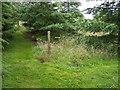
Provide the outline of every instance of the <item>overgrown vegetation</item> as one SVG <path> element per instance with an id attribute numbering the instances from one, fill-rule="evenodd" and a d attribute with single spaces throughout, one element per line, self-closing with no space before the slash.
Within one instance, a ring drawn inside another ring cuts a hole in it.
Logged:
<path id="1" fill-rule="evenodd" d="M 23 24 L 29 28 L 29 31 L 30 29 L 33 34 L 33 32 L 36 33 L 40 33 L 45 34 L 47 30 L 48 31 L 49 30 L 53 32 L 54 33 L 60 34 L 64 32 L 75 32 L 73 31 L 77 29 L 75 29 L 75 25 L 74 23 L 78 17 L 84 18 L 82 17 L 84 16 L 77 11 L 79 10 L 77 10 L 73 12 L 65 12 L 63 9 L 61 12 L 59 8 L 58 8 L 58 4 L 56 3 L 41 2 L 39 3 L 31 3 L 31 6 L 28 8 L 27 8 L 25 13 L 24 16 L 23 20 L 27 22 L 26 24 Z M 77 4 L 73 5 L 75 4 L 71 4 L 71 6 L 74 5 L 74 6 Z M 58 9 L 56 9 L 57 7 Z"/>
<path id="2" fill-rule="evenodd" d="M 3 46 L 7 43 L 8 44 L 9 39 L 13 38 L 13 34 L 17 28 L 16 29 L 15 25 L 18 21 L 18 17 L 19 19 L 18 14 L 18 7 L 16 3 L 12 3 L 7 2 L 3 3 L 2 4 L 2 39 L 4 39 L 0 42 L 3 42 Z"/>
<path id="3" fill-rule="evenodd" d="M 52 43 L 52 52 L 50 56 L 48 58 L 47 49 L 47 43 L 45 42 L 41 42 L 39 41 L 37 46 L 34 46 L 28 38 L 27 39 L 23 38 L 26 36 L 22 36 L 22 33 L 18 32 L 17 32 L 14 37 L 15 37 L 13 41 L 11 41 L 10 48 L 3 52 L 3 87 L 12 88 L 63 88 L 117 88 L 118 80 L 118 69 L 117 71 L 118 66 L 118 62 L 116 57 L 114 57 L 105 51 L 103 51 L 91 48 L 87 49 L 87 46 L 80 45 L 76 45 L 73 38 L 66 38 L 66 40 L 63 40 L 57 43 Z"/>
<path id="4" fill-rule="evenodd" d="M 91 44 L 96 47 L 97 46 L 99 47 L 108 49 L 110 52 L 112 51 L 116 53 L 118 48 L 114 49 L 118 44 L 117 42 L 118 42 L 117 38 L 119 26 L 115 23 L 105 22 L 101 19 L 97 18 L 98 16 L 98 14 L 97 14 L 95 19 L 93 20 L 85 20 L 83 16 L 79 11 L 77 8 L 79 5 L 79 3 L 57 3 L 43 2 L 38 3 L 31 3 L 23 4 L 24 8 L 26 11 L 23 15 L 23 20 L 27 23 L 23 24 L 29 29 L 32 34 L 34 39 L 36 39 L 40 37 L 38 36 L 45 35 L 48 30 L 52 32 L 51 35 L 52 33 L 53 40 L 55 37 L 59 37 L 63 35 L 68 33 L 71 34 L 75 34 L 75 36 L 78 32 L 79 31 L 93 32 L 94 33 L 98 32 L 109 33 L 109 35 L 103 36 L 100 37 L 102 38 L 94 37 L 89 37 L 91 38 L 86 37 L 78 36 L 78 38 L 83 38 L 84 40 L 83 44 L 85 41 L 87 44 Z M 108 40 L 107 38 L 115 38 L 111 40 L 113 41 Z M 67 9 L 61 9 L 60 6 L 65 8 Z M 69 7 L 66 7 L 66 4 L 69 4 Z M 76 9 L 72 9 L 75 5 Z M 83 43 L 81 41 L 81 40 L 77 42 Z M 101 13 L 99 16 L 100 17 Z M 99 12 L 101 12 L 100 10 Z M 105 40 L 107 39 L 107 41 Z M 27 5 L 29 6 L 26 6 Z"/>
<path id="5" fill-rule="evenodd" d="M 15 3 L 11 3 L 7 2 L 2 4 L 3 10 L 2 34 L 3 36 L 0 40 L 3 42 L 4 50 L 3 53 L 3 87 L 17 87 L 46 88 L 60 87 L 67 88 L 65 87 L 78 88 L 109 88 L 118 88 L 118 68 L 117 53 L 119 44 L 118 40 L 119 34 L 119 26 L 118 22 L 119 16 L 118 18 L 119 11 L 113 12 L 108 15 L 108 11 L 112 9 L 110 8 L 104 9 L 104 7 L 96 8 L 92 9 L 88 9 L 89 14 L 91 11 L 95 14 L 95 18 L 92 20 L 86 20 L 78 9 L 80 3 L 78 2 L 72 3 L 74 2 L 54 2 L 56 3 L 48 2 L 41 2 L 37 3 L 33 2 Z M 47 31 L 51 31 L 51 54 L 48 56 L 47 37 Z M 118 2 L 115 6 L 116 9 L 118 7 L 119 3 Z M 115 3 L 107 3 L 109 7 L 110 5 Z M 4 43 L 9 43 L 7 46 Z M 110 18 L 108 16 L 113 14 Z M 105 4 L 101 4 L 104 6 Z"/>

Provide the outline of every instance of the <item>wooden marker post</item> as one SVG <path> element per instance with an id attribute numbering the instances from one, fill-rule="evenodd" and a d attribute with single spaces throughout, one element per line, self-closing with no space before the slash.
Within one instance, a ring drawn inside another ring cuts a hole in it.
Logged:
<path id="1" fill-rule="evenodd" d="M 51 54 L 51 50 L 50 41 L 50 31 L 47 32 L 48 36 L 48 54 L 50 55 Z"/>

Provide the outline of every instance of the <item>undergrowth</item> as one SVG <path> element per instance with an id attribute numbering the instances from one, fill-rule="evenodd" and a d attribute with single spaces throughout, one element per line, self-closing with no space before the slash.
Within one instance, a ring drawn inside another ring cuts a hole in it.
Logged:
<path id="1" fill-rule="evenodd" d="M 96 49 L 93 47 L 92 47 L 88 49 L 88 46 L 86 45 L 80 44 L 76 44 L 76 40 L 74 39 L 68 38 L 63 40 L 56 42 L 58 43 L 51 43 L 51 53 L 52 54 L 48 55 L 47 46 L 47 42 L 42 42 L 39 38 L 36 47 L 34 47 L 35 58 L 36 56 L 38 60 L 40 63 L 42 59 L 44 62 L 43 64 L 49 63 L 51 64 L 50 67 L 53 67 L 57 69 L 59 71 L 66 71 L 62 74 L 62 72 L 61 72 L 60 76 L 62 75 L 62 81 L 64 77 L 67 79 L 68 82 L 70 79 L 70 87 L 79 87 L 79 84 L 82 87 L 117 87 L 117 83 L 116 85 L 118 79 L 117 76 L 117 67 L 115 64 L 115 63 L 117 64 L 117 60 L 116 56 L 111 55 L 109 52 L 101 50 L 102 49 Z M 69 77 L 64 76 L 63 74 L 67 75 L 64 73 L 67 73 Z M 58 71 L 54 72 L 57 73 L 57 72 Z M 76 86 L 77 84 L 78 86 Z M 116 71 L 115 69 L 116 68 Z"/>
<path id="2" fill-rule="evenodd" d="M 3 51 L 3 61 L 2 59 L 3 67 L 3 80 L 2 84 L 3 88 L 117 88 L 118 86 L 118 64 L 117 57 L 115 56 L 110 55 L 109 52 L 100 50 L 101 49 L 96 49 L 92 46 L 91 48 L 86 45 L 80 44 L 76 44 L 76 39 L 72 37 L 70 38 L 66 38 L 65 36 L 63 40 L 62 38 L 57 41 L 52 41 L 51 46 L 51 53 L 52 54 L 48 55 L 47 48 L 47 41 L 43 40 L 42 38 L 38 38 L 37 41 L 37 45 L 35 46 L 29 39 L 24 36 L 23 32 L 17 32 L 14 36 L 14 40 L 10 42 L 9 48 L 8 49 Z"/>
<path id="3" fill-rule="evenodd" d="M 40 57 L 44 58 L 44 57 L 48 57 L 50 58 L 49 59 L 53 59 L 54 61 L 58 61 L 58 63 L 61 59 L 62 61 L 62 58 L 66 58 L 68 62 L 69 61 L 76 62 L 76 63 L 82 60 L 84 60 L 89 59 L 94 57 L 92 56 L 96 57 L 100 57 L 100 58 L 105 56 L 105 58 L 108 57 L 106 58 L 116 57 L 116 55 L 111 53 L 105 49 L 103 48 L 99 49 L 101 48 L 93 48 L 96 46 L 89 46 L 85 43 L 81 43 L 84 42 L 82 40 L 80 44 L 79 42 L 75 42 L 78 41 L 78 38 L 74 38 L 66 37 L 68 38 L 57 40 L 59 41 L 53 41 L 51 44 L 51 55 L 48 55 L 48 50 L 47 41 L 44 41 L 43 43 L 42 39 L 38 38 L 37 39 L 37 45 L 34 49 L 35 57 L 41 58 Z M 47 60 L 48 58 L 46 58 Z M 77 60 L 79 61 L 76 61 Z"/>

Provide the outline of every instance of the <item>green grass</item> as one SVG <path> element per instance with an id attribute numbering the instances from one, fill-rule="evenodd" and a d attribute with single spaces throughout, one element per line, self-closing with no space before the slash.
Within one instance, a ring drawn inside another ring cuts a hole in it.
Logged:
<path id="1" fill-rule="evenodd" d="M 39 47 L 36 48 L 36 46 L 32 44 L 32 42 L 24 37 L 22 32 L 17 32 L 15 35 L 14 41 L 13 39 L 10 43 L 10 47 L 3 51 L 3 88 L 11 88 L 9 87 L 16 88 L 99 88 L 117 88 L 118 82 L 118 63 L 117 58 L 112 56 L 110 58 L 106 53 L 99 51 L 95 50 L 91 51 L 92 49 L 88 51 L 86 50 L 84 46 L 77 46 L 71 45 L 71 42 L 65 43 L 65 46 L 63 46 L 64 41 L 58 44 L 52 44 L 52 53 L 50 57 L 46 59 L 47 60 L 43 63 L 39 63 L 41 62 L 35 57 L 39 55 L 39 58 L 43 57 L 43 58 L 47 56 L 47 48 L 46 44 L 40 43 Z"/>

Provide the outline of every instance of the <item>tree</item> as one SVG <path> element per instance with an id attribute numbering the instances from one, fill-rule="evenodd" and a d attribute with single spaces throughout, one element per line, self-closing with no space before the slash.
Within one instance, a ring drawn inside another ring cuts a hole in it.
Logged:
<path id="1" fill-rule="evenodd" d="M 119 23 L 120 18 L 119 15 L 120 9 L 119 8 L 120 6 L 119 5 L 120 3 L 112 2 L 106 2 L 104 3 L 99 6 L 97 6 L 93 8 L 89 8 L 85 11 L 87 11 L 87 13 L 92 13 L 95 17 L 94 16 L 95 19 L 103 21 L 109 23 L 113 23 L 117 25 L 118 25 L 118 28 L 120 26 Z"/>
<path id="2" fill-rule="evenodd" d="M 75 12 L 79 9 L 77 9 L 81 4 L 82 3 L 75 1 L 77 2 L 72 2 L 69 0 L 66 1 L 68 2 L 60 2 L 59 6 L 60 4 L 60 11 L 63 12 Z"/>
<path id="3" fill-rule="evenodd" d="M 104 22 L 116 24 L 118 26 L 118 30 L 116 31 L 118 35 L 118 54 L 120 58 L 120 22 L 119 24 L 120 18 L 120 2 L 116 2 L 118 1 L 114 2 L 106 2 L 102 4 L 99 6 L 93 8 L 89 8 L 87 9 L 87 13 L 92 13 L 97 16 L 95 16 L 96 19 L 104 21 Z"/>
<path id="4" fill-rule="evenodd" d="M 8 40 L 8 39 L 12 38 L 13 31 L 14 33 L 15 31 L 15 27 L 14 29 L 16 22 L 17 24 L 18 19 L 17 15 L 18 17 L 18 8 L 16 3 L 7 2 L 3 2 L 2 5 L 2 39 L 0 41 L 4 43 L 5 41 L 5 44 Z"/>
<path id="5" fill-rule="evenodd" d="M 23 20 L 28 23 L 24 24 L 25 26 L 29 27 L 29 29 L 30 31 L 35 33 L 38 32 L 46 33 L 47 29 L 48 30 L 54 31 L 52 32 L 58 34 L 63 31 L 67 32 L 74 31 L 74 25 L 73 23 L 75 22 L 75 18 L 79 17 L 83 17 L 81 13 L 80 12 L 76 10 L 76 12 L 72 13 L 74 12 L 64 12 L 64 10 L 61 10 L 59 7 L 59 5 L 60 3 L 43 2 L 42 2 L 38 2 L 40 3 L 29 3 L 25 10 L 24 14 L 24 18 Z"/>
<path id="6" fill-rule="evenodd" d="M 13 29 L 13 27 L 16 22 L 16 14 L 17 14 L 15 5 L 13 3 L 5 2 L 2 4 L 2 29 L 3 31 L 10 30 L 12 27 Z"/>

